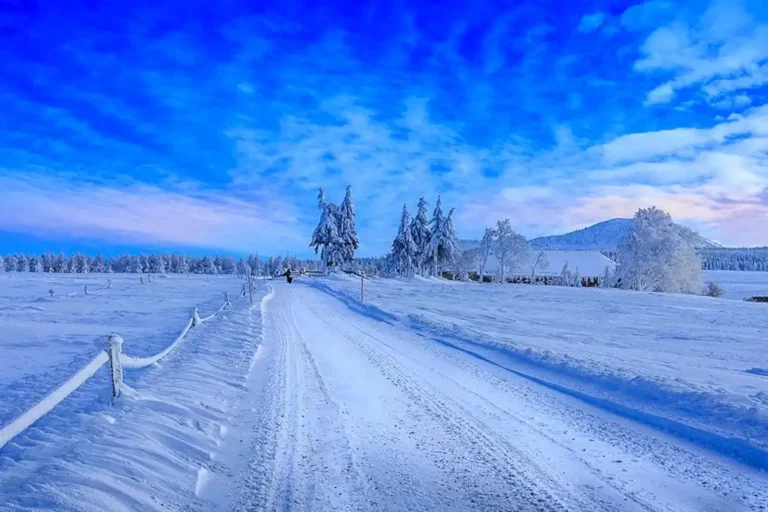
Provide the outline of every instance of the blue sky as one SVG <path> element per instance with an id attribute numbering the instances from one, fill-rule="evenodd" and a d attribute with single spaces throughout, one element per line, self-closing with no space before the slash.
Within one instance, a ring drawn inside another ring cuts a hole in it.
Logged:
<path id="1" fill-rule="evenodd" d="M 352 2 L 78 2 L 72 1 L 4 2 L 0 16 L 0 252 L 54 249 L 118 252 L 148 249 L 232 253 L 309 253 L 307 245 L 317 217 L 316 188 L 324 185 L 330 200 L 341 201 L 346 184 L 354 186 L 362 255 L 384 254 L 394 236 L 403 201 L 413 210 L 419 195 L 455 207 L 458 234 L 471 238 L 500 218 L 510 217 L 517 230 L 528 236 L 564 232 L 655 204 L 712 239 L 731 245 L 768 245 L 768 3 L 762 1 L 534 2 Z"/>

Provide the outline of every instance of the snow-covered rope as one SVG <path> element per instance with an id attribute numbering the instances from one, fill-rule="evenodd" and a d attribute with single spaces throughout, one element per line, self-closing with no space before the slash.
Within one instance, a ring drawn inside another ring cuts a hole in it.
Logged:
<path id="1" fill-rule="evenodd" d="M 111 287 L 111 280 L 108 279 L 106 284 L 101 288 L 97 290 L 91 292 L 87 292 L 87 294 L 99 294 L 108 289 Z"/>
<path id="2" fill-rule="evenodd" d="M 110 334 L 108 346 L 98 355 L 66 382 L 30 409 L 0 430 L 0 449 L 11 440 L 49 412 L 89 379 L 103 366 L 109 362 L 111 368 L 113 391 L 113 396 L 119 396 L 122 383 L 122 368 L 144 368 L 154 364 L 172 352 L 193 326 L 198 326 L 213 318 L 230 304 L 228 295 L 223 305 L 211 315 L 202 319 L 198 315 L 197 308 L 194 308 L 191 316 L 181 333 L 177 337 L 168 347 L 159 353 L 149 357 L 139 358 L 128 356 L 122 353 L 123 339 L 117 334 Z M 109 283 L 104 289 L 109 288 Z"/>
<path id="3" fill-rule="evenodd" d="M 50 411 L 97 372 L 101 367 L 109 361 L 109 356 L 107 352 L 103 351 L 93 359 L 84 367 L 66 382 L 30 409 L 6 426 L 0 429 L 0 449 L 17 435 L 23 431 Z"/>
<path id="4" fill-rule="evenodd" d="M 152 365 L 167 356 L 170 352 L 174 350 L 178 344 L 186 335 L 193 325 L 193 318 L 190 318 L 182 331 L 178 336 L 167 348 L 155 355 L 143 358 L 130 356 L 121 353 L 120 358 L 124 368 L 144 368 Z"/>

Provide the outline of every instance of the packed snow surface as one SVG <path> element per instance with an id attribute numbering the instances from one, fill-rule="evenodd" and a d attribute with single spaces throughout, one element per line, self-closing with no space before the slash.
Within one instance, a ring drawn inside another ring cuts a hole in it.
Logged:
<path id="1" fill-rule="evenodd" d="M 768 511 L 766 408 L 768 355 L 762 349 L 768 325 L 764 305 L 735 301 L 581 288 L 463 284 L 434 279 L 365 280 L 365 304 L 360 304 L 360 278 L 349 276 L 260 283 L 253 309 L 241 298 L 210 323 L 195 331 L 159 367 L 126 374 L 127 392 L 118 400 L 93 402 L 94 389 L 85 389 L 0 451 L 0 510 L 419 510 Z"/>

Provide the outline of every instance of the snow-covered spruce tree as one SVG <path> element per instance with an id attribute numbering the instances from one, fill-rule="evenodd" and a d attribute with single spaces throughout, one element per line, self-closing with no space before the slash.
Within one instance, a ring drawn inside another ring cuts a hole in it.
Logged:
<path id="1" fill-rule="evenodd" d="M 625 239 L 619 246 L 618 253 L 617 279 L 620 288 L 642 291 L 697 294 L 701 293 L 701 261 L 696 249 L 697 234 L 688 228 L 675 224 L 669 215 L 661 210 L 653 207 L 646 209 L 639 209 L 635 216 Z"/>
<path id="2" fill-rule="evenodd" d="M 479 266 L 478 267 L 478 279 L 481 284 L 483 281 L 483 277 L 488 258 L 492 251 L 496 240 L 496 231 L 491 228 L 486 228 L 483 238 L 481 240 L 478 255 Z"/>
<path id="3" fill-rule="evenodd" d="M 147 259 L 148 273 L 157 274 L 165 274 L 166 270 L 164 261 L 160 255 L 153 253 Z"/>
<path id="4" fill-rule="evenodd" d="M 106 271 L 106 265 L 102 254 L 98 254 L 98 255 L 94 257 L 91 263 L 91 272 L 98 273 L 102 273 Z"/>
<path id="5" fill-rule="evenodd" d="M 582 280 L 578 267 L 577 267 L 574 273 L 573 280 L 573 286 L 576 287 L 582 287 Z"/>
<path id="6" fill-rule="evenodd" d="M 9 254 L 5 261 L 5 270 L 8 272 L 16 272 L 18 267 L 18 259 L 14 254 Z"/>
<path id="7" fill-rule="evenodd" d="M 320 187 L 318 197 L 318 204 L 321 211 L 321 216 L 318 225 L 314 230 L 310 246 L 314 248 L 316 254 L 320 252 L 323 265 L 323 270 L 326 274 L 329 262 L 333 262 L 332 256 L 338 258 L 339 235 L 336 217 L 336 207 L 326 201 L 325 196 L 324 189 Z"/>
<path id="8" fill-rule="evenodd" d="M 42 262 L 42 258 L 34 258 L 31 267 L 31 271 L 34 272 L 39 273 L 43 273 L 44 271 L 43 263 Z"/>
<path id="9" fill-rule="evenodd" d="M 420 275 L 424 274 L 425 265 L 427 264 L 426 257 L 427 246 L 430 239 L 431 233 L 426 213 L 427 209 L 427 204 L 423 197 L 419 199 L 416 216 L 413 217 L 410 228 L 412 237 L 416 246 L 417 253 L 415 259 L 415 267 Z"/>
<path id="10" fill-rule="evenodd" d="M 560 278 L 560 286 L 571 286 L 573 283 L 573 275 L 569 265 L 568 261 L 566 261 L 561 271 Z"/>
<path id="11" fill-rule="evenodd" d="M 30 272 L 29 259 L 26 255 L 22 254 L 18 256 L 17 263 L 17 272 Z"/>
<path id="12" fill-rule="evenodd" d="M 262 267 L 260 259 L 258 254 L 250 254 L 247 260 L 247 265 L 250 270 L 250 274 L 254 276 L 260 276 Z"/>
<path id="13" fill-rule="evenodd" d="M 438 197 L 432 220 L 429 227 L 431 232 L 425 255 L 430 266 L 432 275 L 436 276 L 440 275 L 441 266 L 453 264 L 458 256 L 459 246 L 455 233 L 452 217 L 455 210 L 451 209 L 447 218 L 443 214 L 441 204 L 441 198 Z"/>
<path id="14" fill-rule="evenodd" d="M 5 271 L 5 261 L 2 255 L 0 253 L 0 273 L 4 273 Z"/>
<path id="15" fill-rule="evenodd" d="M 527 260 L 529 248 L 526 239 L 512 230 L 510 220 L 497 221 L 496 234 L 496 242 L 494 245 L 494 252 L 499 262 L 500 283 L 505 284 L 506 272 L 514 272 L 519 269 L 522 263 Z"/>
<path id="16" fill-rule="evenodd" d="M 397 235 L 392 244 L 392 249 L 391 253 L 399 276 L 409 276 L 413 275 L 417 262 L 418 252 L 416 244 L 413 239 L 410 227 L 410 216 L 405 203 L 403 207 L 399 229 Z"/>
<path id="17" fill-rule="evenodd" d="M 127 271 L 131 273 L 136 273 L 140 274 L 144 272 L 144 269 L 141 261 L 139 257 L 134 255 L 130 257 L 130 261 L 129 266 Z"/>
<path id="18" fill-rule="evenodd" d="M 603 276 L 599 282 L 599 287 L 604 288 L 612 287 L 614 283 L 615 279 L 613 274 L 611 271 L 610 267 L 606 266 L 605 271 Z"/>
<path id="19" fill-rule="evenodd" d="M 353 200 L 352 190 L 351 186 L 347 186 L 345 197 L 338 211 L 339 233 L 339 241 L 341 245 L 339 251 L 342 260 L 337 263 L 345 265 L 352 263 L 355 252 L 359 247 L 359 241 L 356 231 L 355 220 L 356 212 Z"/>

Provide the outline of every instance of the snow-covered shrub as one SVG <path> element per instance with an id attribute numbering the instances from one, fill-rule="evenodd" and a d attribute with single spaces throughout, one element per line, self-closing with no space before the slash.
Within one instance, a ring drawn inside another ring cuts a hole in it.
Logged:
<path id="1" fill-rule="evenodd" d="M 719 285 L 713 282 L 707 282 L 705 286 L 703 291 L 703 295 L 716 298 L 722 298 L 725 293 L 724 289 Z"/>

